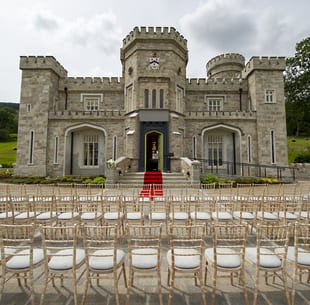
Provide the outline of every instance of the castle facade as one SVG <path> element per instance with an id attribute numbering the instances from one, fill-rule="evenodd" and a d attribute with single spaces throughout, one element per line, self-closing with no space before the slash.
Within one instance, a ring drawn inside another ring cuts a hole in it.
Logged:
<path id="1" fill-rule="evenodd" d="M 20 66 L 22 77 L 17 151 L 15 175 L 27 176 L 99 175 L 105 174 L 108 160 L 118 160 L 121 156 L 130 160 L 130 171 L 158 170 L 165 172 L 180 172 L 180 157 L 205 161 L 206 166 L 223 166 L 225 162 L 287 166 L 287 151 L 283 72 L 285 68 L 285 57 L 252 57 L 246 64 L 243 55 L 233 53 L 216 56 L 207 63 L 207 79 L 187 79 L 186 72 L 188 57 L 187 40 L 173 28 L 135 27 L 124 40 L 120 53 L 122 68 L 122 77 L 68 77 L 65 69 L 53 56 L 20 56 Z"/>

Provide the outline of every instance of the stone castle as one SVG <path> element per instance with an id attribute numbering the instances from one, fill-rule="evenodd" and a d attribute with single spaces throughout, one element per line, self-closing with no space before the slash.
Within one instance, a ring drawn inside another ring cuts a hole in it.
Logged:
<path id="1" fill-rule="evenodd" d="M 225 54 L 217 56 L 207 63 L 207 79 L 186 79 L 186 68 L 188 60 L 187 40 L 172 27 L 135 27 L 124 40 L 120 53 L 122 68 L 122 77 L 68 77 L 65 69 L 53 56 L 20 56 L 20 67 L 22 75 L 17 154 L 15 174 L 25 176 L 101 175 L 106 173 L 108 167 L 126 159 L 127 170 L 134 171 L 158 170 L 164 172 L 181 172 L 181 159 L 203 161 L 206 167 L 216 166 L 220 168 L 227 162 L 234 164 L 238 171 L 238 163 L 287 166 L 287 151 L 283 72 L 285 65 L 285 57 L 252 57 L 247 64 L 241 54 Z"/>

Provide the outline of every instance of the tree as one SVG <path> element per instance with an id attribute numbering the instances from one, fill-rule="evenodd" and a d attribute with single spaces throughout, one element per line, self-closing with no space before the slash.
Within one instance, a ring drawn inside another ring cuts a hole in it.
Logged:
<path id="1" fill-rule="evenodd" d="M 309 120 L 310 114 L 310 37 L 307 37 L 296 44 L 296 51 L 294 57 L 289 57 L 286 61 L 285 82 L 286 104 L 287 118 L 288 134 L 297 136 L 301 134 L 310 135 L 310 124 Z"/>

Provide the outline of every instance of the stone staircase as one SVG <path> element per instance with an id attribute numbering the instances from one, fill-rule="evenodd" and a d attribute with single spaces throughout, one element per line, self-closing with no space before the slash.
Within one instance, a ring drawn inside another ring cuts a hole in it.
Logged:
<path id="1" fill-rule="evenodd" d="M 120 177 L 119 183 L 122 184 L 132 184 L 143 185 L 144 181 L 144 172 L 129 172 Z M 181 173 L 166 173 L 162 172 L 163 178 L 163 185 L 168 184 L 168 185 L 173 184 L 183 184 L 183 185 L 188 183 L 188 181 L 185 176 Z"/>

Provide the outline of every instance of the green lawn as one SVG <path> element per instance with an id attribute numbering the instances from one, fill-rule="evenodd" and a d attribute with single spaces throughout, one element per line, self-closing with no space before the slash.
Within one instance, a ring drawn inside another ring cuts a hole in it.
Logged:
<path id="1" fill-rule="evenodd" d="M 17 143 L 16 138 L 14 139 L 3 142 L 0 142 L 0 164 L 9 163 L 15 163 L 16 161 L 16 145 Z"/>
<path id="2" fill-rule="evenodd" d="M 288 157 L 289 163 L 292 163 L 297 155 L 302 152 L 305 152 L 310 151 L 310 137 L 288 137 Z"/>

